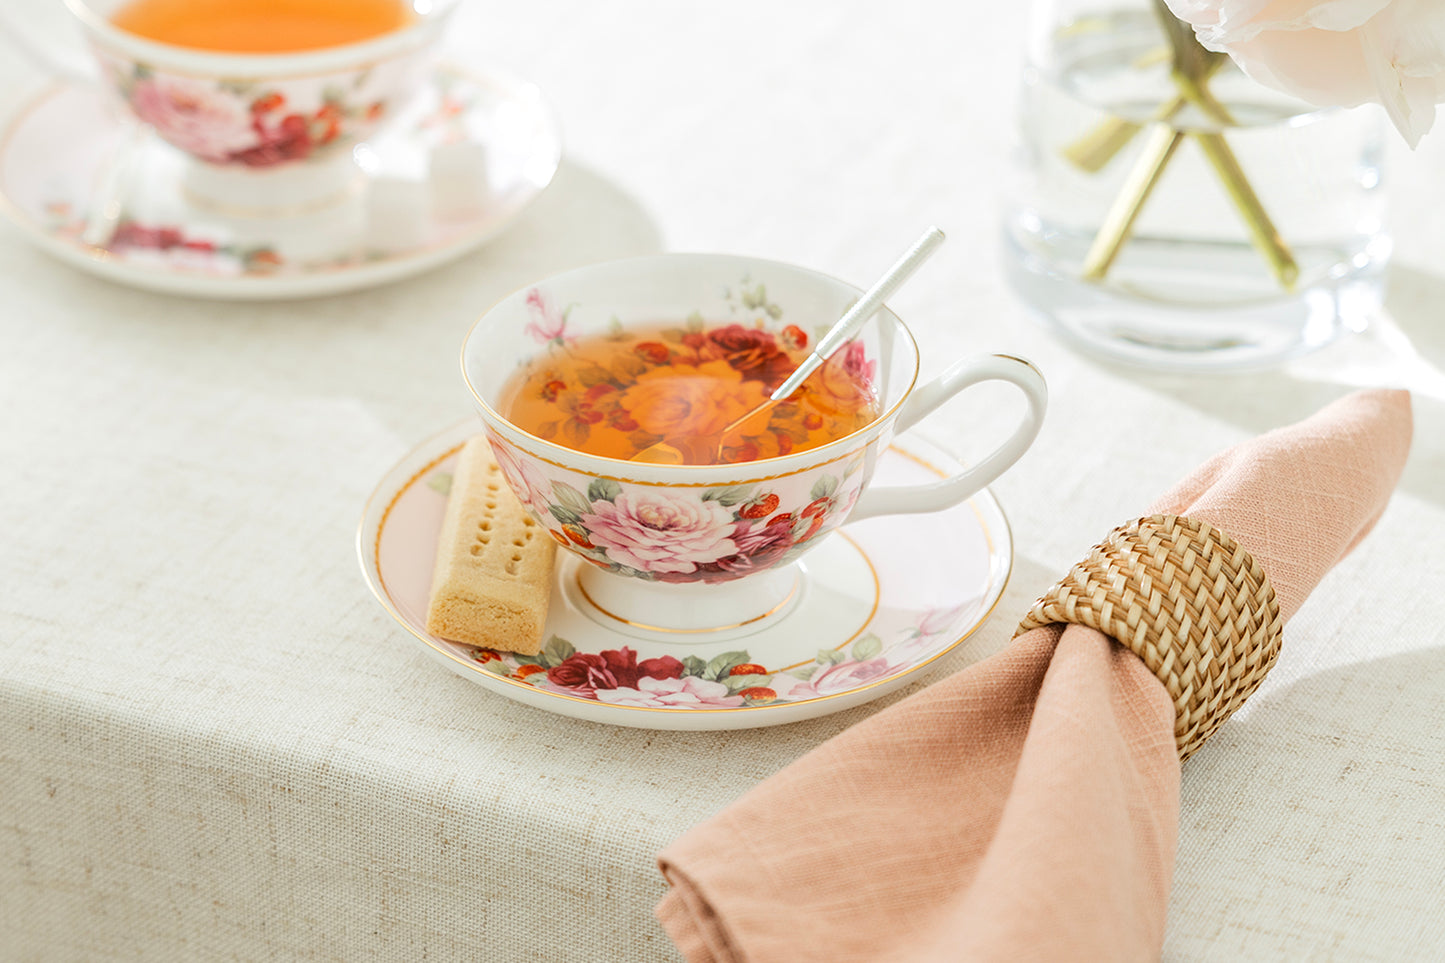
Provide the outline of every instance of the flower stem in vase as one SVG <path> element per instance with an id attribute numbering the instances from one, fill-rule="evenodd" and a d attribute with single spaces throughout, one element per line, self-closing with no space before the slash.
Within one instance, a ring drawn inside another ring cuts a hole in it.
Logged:
<path id="1" fill-rule="evenodd" d="M 1169 160 L 1185 136 L 1183 132 L 1164 123 L 1150 124 L 1148 137 L 1139 156 L 1109 210 L 1084 260 L 1081 275 L 1087 281 L 1102 281 L 1127 240 L 1147 198 L 1159 180 Z"/>
<path id="2" fill-rule="evenodd" d="M 1212 121 L 1224 127 L 1234 124 L 1225 107 L 1207 90 L 1208 79 L 1222 64 L 1225 56 L 1205 50 L 1194 37 L 1192 29 L 1175 18 L 1161 0 L 1155 0 L 1159 15 L 1174 52 L 1171 76 L 1180 93 L 1159 108 L 1146 143 L 1107 214 L 1085 258 L 1080 277 L 1087 281 L 1102 282 L 1131 234 L 1140 212 L 1179 144 L 1187 135 L 1195 139 L 1246 225 L 1253 244 L 1261 253 L 1279 283 L 1287 290 L 1292 289 L 1299 275 L 1297 262 L 1268 215 L 1223 134 L 1217 131 L 1196 130 L 1185 132 L 1170 123 L 1186 105 L 1193 105 Z M 1066 151 L 1072 161 L 1087 170 L 1098 170 L 1133 137 L 1121 126 L 1113 131 L 1102 125 Z"/>
<path id="3" fill-rule="evenodd" d="M 1192 135 L 1218 176 L 1244 221 L 1254 245 L 1265 258 L 1279 283 L 1287 290 L 1292 289 L 1298 278 L 1298 266 L 1290 249 L 1277 230 L 1222 133 L 1217 131 L 1194 131 Z M 1203 80 L 1197 81 L 1176 68 L 1174 78 L 1184 97 L 1213 121 L 1224 127 L 1232 126 L 1234 122 L 1226 107 L 1214 97 Z"/>
<path id="4" fill-rule="evenodd" d="M 1062 156 L 1079 169 L 1092 174 L 1100 171 L 1143 130 L 1143 124 L 1116 115 L 1103 121 L 1062 150 Z M 1153 123 L 1168 123 L 1188 105 L 1189 101 L 1181 92 L 1161 106 L 1150 119 Z M 1211 54 L 1204 69 L 1205 81 L 1230 60 L 1225 54 Z"/>
<path id="5" fill-rule="evenodd" d="M 1275 227 L 1222 134 L 1215 132 L 1196 132 L 1194 136 L 1211 165 L 1219 175 L 1236 208 L 1241 214 L 1255 246 L 1266 259 L 1279 283 L 1287 290 L 1292 289 L 1299 276 L 1299 269 L 1292 252 Z"/>

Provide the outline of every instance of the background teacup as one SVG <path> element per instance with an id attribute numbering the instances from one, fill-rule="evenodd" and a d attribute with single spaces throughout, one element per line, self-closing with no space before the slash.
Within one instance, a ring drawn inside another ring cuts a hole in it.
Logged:
<path id="1" fill-rule="evenodd" d="M 351 150 L 396 116 L 425 83 L 456 0 L 403 0 L 409 14 L 404 26 L 362 42 L 282 53 L 232 53 L 159 43 L 117 27 L 111 20 L 124 0 L 64 0 L 99 67 L 99 80 L 133 116 L 190 159 L 185 175 L 185 192 L 198 205 L 236 216 L 279 217 L 303 214 L 344 201 L 360 182 Z M 11 22 L 2 24 L 13 38 L 35 49 L 38 40 Z M 67 61 L 52 50 L 37 50 L 41 59 L 54 63 Z"/>
<path id="2" fill-rule="evenodd" d="M 626 259 L 575 269 L 516 292 L 494 306 L 475 325 L 463 345 L 462 367 L 503 475 L 522 502 L 558 543 L 584 560 L 579 577 L 583 593 L 599 610 L 622 622 L 672 630 L 701 631 L 777 612 L 798 584 L 797 560 L 843 522 L 878 515 L 942 510 L 979 492 L 1019 458 L 1038 434 L 1047 398 L 1043 378 L 1033 366 L 1017 358 L 989 355 L 962 359 L 927 385 L 918 386 L 919 350 L 901 319 L 884 307 L 844 351 L 856 377 L 871 382 L 881 403 L 879 417 L 860 430 L 819 447 L 778 457 L 721 465 L 662 465 L 600 457 L 557 444 L 520 429 L 503 416 L 505 387 L 519 373 L 572 350 L 577 339 L 633 327 L 692 321 L 703 333 L 731 323 L 780 336 L 790 326 L 811 334 L 830 326 L 863 292 L 808 268 L 729 255 L 673 254 Z M 966 471 L 932 485 L 868 489 L 877 461 L 894 437 L 963 389 L 988 379 L 1009 382 L 1021 390 L 1028 405 L 1022 421 L 1001 445 Z"/>

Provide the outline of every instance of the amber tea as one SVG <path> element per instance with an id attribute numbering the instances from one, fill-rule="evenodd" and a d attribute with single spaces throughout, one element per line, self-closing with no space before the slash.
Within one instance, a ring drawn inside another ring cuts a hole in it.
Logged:
<path id="1" fill-rule="evenodd" d="M 313 50 L 361 42 L 404 27 L 415 18 L 410 4 L 399 0 L 129 0 L 110 18 L 115 25 L 129 33 L 165 44 L 226 53 L 281 53 Z"/>
<path id="2" fill-rule="evenodd" d="M 877 418 L 879 410 L 875 361 L 866 359 L 863 344 L 855 341 L 838 350 L 787 399 L 757 411 L 809 352 L 807 333 L 793 324 L 776 333 L 737 324 L 711 325 L 694 321 L 686 325 L 662 325 L 625 329 L 604 335 L 558 341 L 504 388 L 498 412 L 519 428 L 560 445 L 594 455 L 625 460 L 662 441 L 681 451 L 686 464 L 706 465 L 772 458 L 824 445 L 856 431 Z"/>

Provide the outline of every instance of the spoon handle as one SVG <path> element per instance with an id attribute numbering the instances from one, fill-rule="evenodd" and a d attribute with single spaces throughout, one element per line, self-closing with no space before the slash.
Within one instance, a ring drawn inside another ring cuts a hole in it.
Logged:
<path id="1" fill-rule="evenodd" d="M 936 227 L 931 227 L 914 244 L 839 320 L 818 343 L 814 350 L 770 396 L 771 401 L 781 401 L 788 396 L 835 351 L 854 336 L 904 281 L 911 276 L 944 240 L 945 234 Z"/>

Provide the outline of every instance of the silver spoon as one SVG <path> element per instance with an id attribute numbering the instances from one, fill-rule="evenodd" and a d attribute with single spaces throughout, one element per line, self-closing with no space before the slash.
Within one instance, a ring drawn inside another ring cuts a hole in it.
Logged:
<path id="1" fill-rule="evenodd" d="M 821 338 L 815 348 L 765 401 L 725 427 L 719 435 L 718 449 L 728 433 L 770 406 L 787 398 L 819 367 L 836 351 L 854 337 L 890 296 L 911 276 L 945 239 L 944 233 L 936 227 L 931 227 L 912 246 Z M 680 450 L 663 440 L 637 453 L 631 460 L 656 464 L 682 464 L 685 458 Z"/>

